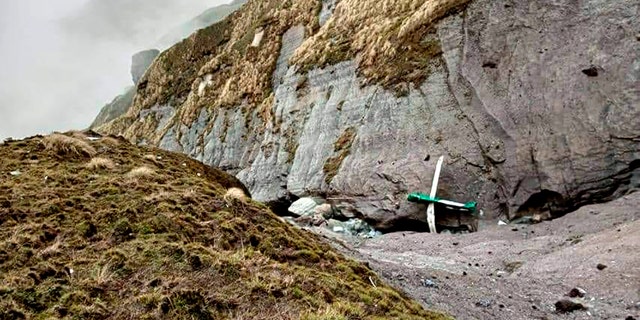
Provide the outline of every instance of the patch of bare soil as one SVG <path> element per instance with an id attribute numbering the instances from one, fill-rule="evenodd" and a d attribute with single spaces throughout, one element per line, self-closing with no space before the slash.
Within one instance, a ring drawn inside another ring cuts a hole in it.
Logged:
<path id="1" fill-rule="evenodd" d="M 460 319 L 640 319 L 640 191 L 608 203 L 586 206 L 561 218 L 534 225 L 513 225 L 499 226 L 494 222 L 484 224 L 478 233 L 464 234 L 394 233 L 357 243 L 353 241 L 341 241 L 341 249 L 366 262 L 387 281 L 406 292 L 426 307 L 444 311 Z M 556 310 L 556 302 L 565 299 L 584 305 L 585 309 L 562 313 Z M 574 287 L 574 295 L 584 290 L 584 297 L 568 297 Z"/>

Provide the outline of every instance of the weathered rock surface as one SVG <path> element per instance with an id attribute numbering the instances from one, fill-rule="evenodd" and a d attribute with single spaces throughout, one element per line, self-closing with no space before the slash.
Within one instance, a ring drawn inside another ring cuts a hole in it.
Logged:
<path id="1" fill-rule="evenodd" d="M 545 211 L 556 217 L 587 203 L 611 200 L 638 186 L 640 171 L 640 75 L 640 43 L 637 39 L 639 4 L 626 1 L 560 1 L 540 0 L 525 2 L 476 0 L 432 25 L 443 53 L 431 62 L 426 80 L 415 87 L 407 83 L 405 96 L 368 83 L 359 76 L 357 59 L 303 72 L 288 63 L 293 51 L 305 41 L 305 28 L 293 25 L 284 35 L 273 77 L 273 100 L 262 109 L 246 101 L 234 108 L 201 108 L 190 121 L 179 120 L 182 101 L 141 111 L 131 110 L 122 124 L 145 123 L 136 127 L 113 126 L 102 130 L 121 134 L 138 143 L 147 141 L 188 155 L 233 173 L 250 189 L 254 199 L 269 202 L 291 196 L 322 196 L 345 212 L 350 212 L 379 228 L 415 228 L 425 222 L 424 207 L 406 202 L 407 192 L 429 189 L 437 156 L 446 155 L 437 195 L 462 201 L 476 200 L 489 218 L 504 216 L 511 218 Z M 325 1 L 319 14 L 326 26 L 332 24 L 327 12 L 333 6 Z M 193 97 L 200 78 L 191 87 Z M 163 111 L 161 117 L 148 114 Z M 456 221 L 438 221 L 445 225 Z"/>
<path id="2" fill-rule="evenodd" d="M 310 198 L 302 198 L 292 203 L 288 210 L 288 212 L 295 216 L 306 216 L 314 214 L 315 212 L 314 210 L 318 205 L 314 199 Z"/>

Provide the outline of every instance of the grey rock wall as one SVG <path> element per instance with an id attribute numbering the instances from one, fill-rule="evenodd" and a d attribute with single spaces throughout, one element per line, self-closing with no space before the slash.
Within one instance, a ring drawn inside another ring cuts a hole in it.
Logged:
<path id="1" fill-rule="evenodd" d="M 288 57 L 302 42 L 302 28 L 293 28 L 283 36 L 283 48 L 274 76 L 274 98 L 266 122 L 258 109 L 243 105 L 233 109 L 203 110 L 194 124 L 173 126 L 164 137 L 161 147 L 184 152 L 206 163 L 221 167 L 236 174 L 258 201 L 277 201 L 290 197 L 321 196 L 344 211 L 365 219 L 382 229 L 426 221 L 424 208 L 407 202 L 406 193 L 414 191 L 428 191 L 437 159 L 441 154 L 446 157 L 437 195 L 461 201 L 478 201 L 488 218 L 513 217 L 542 212 L 558 216 L 587 203 L 610 200 L 637 186 L 640 162 L 640 76 L 639 3 L 626 1 L 573 1 L 565 0 L 503 1 L 476 0 L 460 13 L 447 17 L 435 26 L 443 51 L 442 57 L 434 60 L 430 76 L 419 86 L 411 86 L 407 95 L 400 97 L 378 86 L 363 86 L 353 60 L 302 74 L 287 63 Z M 327 172 L 327 162 L 339 158 L 337 172 Z M 338 146 L 345 135 L 350 137 L 347 150 Z M 324 4 L 320 20 L 329 19 Z"/>

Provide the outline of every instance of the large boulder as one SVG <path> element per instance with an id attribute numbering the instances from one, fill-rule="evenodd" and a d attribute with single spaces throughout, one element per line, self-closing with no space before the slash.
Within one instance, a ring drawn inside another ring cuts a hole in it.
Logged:
<path id="1" fill-rule="evenodd" d="M 387 13 L 347 16 L 372 3 L 363 1 L 339 1 L 332 16 L 319 29 L 298 6 L 257 16 L 258 2 L 250 1 L 234 16 L 196 35 L 162 55 L 150 74 L 148 87 L 137 92 L 143 97 L 128 114 L 101 128 L 104 132 L 123 134 L 133 142 L 144 142 L 179 151 L 235 174 L 259 201 L 273 202 L 290 197 L 321 196 L 342 211 L 362 218 L 379 229 L 424 228 L 425 207 L 405 201 L 408 191 L 429 191 L 437 157 L 446 156 L 437 196 L 460 201 L 477 201 L 488 218 L 510 218 L 544 212 L 553 218 L 585 204 L 610 200 L 635 187 L 640 168 L 640 42 L 637 38 L 639 5 L 625 1 L 585 2 L 539 0 L 523 2 L 478 0 L 472 1 L 443 1 L 443 6 L 425 7 L 424 16 L 393 12 L 406 24 L 397 34 L 406 41 L 382 48 L 371 47 L 372 43 L 390 44 L 395 38 L 370 41 L 385 24 L 375 19 L 386 19 Z M 250 21 L 272 23 L 259 48 L 247 48 L 253 36 Z M 340 35 L 369 30 L 371 37 L 339 42 Z M 361 24 L 367 28 L 349 28 L 349 23 Z M 320 52 L 320 57 L 305 57 Z"/>
<path id="2" fill-rule="evenodd" d="M 302 216 L 307 216 L 315 214 L 315 209 L 318 205 L 313 198 L 301 198 L 292 203 L 290 207 L 288 208 L 288 212 L 292 215 L 297 217 Z"/>

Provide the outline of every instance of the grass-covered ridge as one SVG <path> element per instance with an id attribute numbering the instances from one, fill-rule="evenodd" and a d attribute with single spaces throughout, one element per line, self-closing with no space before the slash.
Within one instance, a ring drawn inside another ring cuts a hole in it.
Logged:
<path id="1" fill-rule="evenodd" d="M 100 319 L 104 318 L 279 319 L 444 319 L 442 315 L 423 310 L 418 304 L 385 285 L 364 265 L 344 258 L 317 237 L 284 224 L 264 206 L 238 195 L 244 188 L 235 178 L 182 155 L 145 147 L 136 147 L 120 139 L 105 137 L 92 142 L 84 134 L 71 133 L 7 142 L 0 147 L 0 318 L 55 318 Z"/>
<path id="2" fill-rule="evenodd" d="M 282 35 L 293 26 L 300 25 L 305 27 L 306 34 L 312 34 L 319 28 L 317 15 L 321 7 L 321 0 L 250 0 L 235 12 L 220 22 L 196 32 L 186 39 L 165 51 L 156 59 L 138 85 L 137 94 L 131 107 L 127 114 L 98 128 L 99 131 L 114 134 L 121 134 L 133 141 L 138 141 L 142 136 L 151 144 L 156 145 L 169 128 L 178 123 L 191 124 L 196 118 L 202 108 L 211 109 L 239 106 L 243 101 L 252 106 L 260 105 L 264 101 L 272 98 L 272 77 L 280 51 Z M 179 109 L 165 128 L 156 131 L 158 122 L 152 115 L 136 122 L 141 110 L 149 109 L 157 105 L 170 105 Z M 252 46 L 254 36 L 262 32 L 262 39 L 256 46 Z"/>
<path id="3" fill-rule="evenodd" d="M 406 90 L 407 83 L 420 84 L 427 78 L 434 59 L 442 53 L 440 42 L 434 31 L 433 24 L 444 17 L 464 7 L 471 0 L 340 0 L 337 4 L 332 16 L 323 27 L 299 47 L 291 61 L 301 66 L 303 70 L 332 64 L 349 59 L 358 58 L 359 72 L 364 78 L 366 82 L 378 84 L 402 94 Z"/>
<path id="4" fill-rule="evenodd" d="M 381 1 L 361 0 L 339 0 L 331 17 L 321 28 L 318 17 L 322 6 L 321 0 L 249 0 L 246 4 L 222 21 L 200 30 L 161 54 L 155 61 L 139 84 L 134 102 L 127 114 L 98 128 L 100 132 L 121 135 L 134 142 L 144 141 L 156 146 L 168 130 L 178 124 L 191 125 L 202 109 L 241 108 L 246 115 L 265 105 L 270 109 L 273 105 L 272 78 L 282 45 L 282 35 L 297 24 L 304 27 L 306 40 L 290 60 L 302 72 L 353 59 L 358 63 L 358 73 L 366 84 L 378 84 L 401 95 L 408 92 L 409 85 L 421 84 L 430 73 L 434 63 L 438 63 L 443 50 L 434 28 L 435 22 L 465 7 L 472 0 L 385 0 Z M 140 116 L 141 111 L 160 105 L 170 105 L 178 111 L 162 128 L 158 128 L 159 121 L 152 115 Z M 262 33 L 262 39 L 257 46 L 252 46 L 254 37 Z M 265 124 L 251 124 L 257 128 Z"/>

